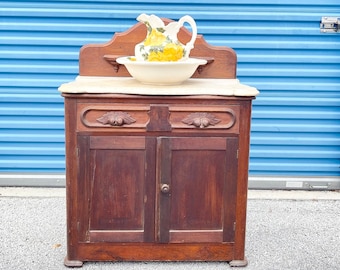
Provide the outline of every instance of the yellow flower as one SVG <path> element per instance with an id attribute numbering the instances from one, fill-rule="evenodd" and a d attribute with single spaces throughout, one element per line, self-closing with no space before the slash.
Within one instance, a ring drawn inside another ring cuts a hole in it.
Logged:
<path id="1" fill-rule="evenodd" d="M 182 46 L 173 43 L 169 43 L 164 47 L 163 52 L 159 51 L 151 51 L 148 57 L 148 61 L 177 61 L 183 57 L 183 50 Z"/>
<path id="2" fill-rule="evenodd" d="M 162 44 L 166 39 L 166 36 L 164 35 L 160 32 L 155 29 L 152 29 L 152 31 L 147 37 L 144 42 L 144 45 L 147 46 L 158 46 Z"/>
<path id="3" fill-rule="evenodd" d="M 165 61 L 161 59 L 163 58 L 162 57 L 163 53 L 162 52 L 152 51 L 148 56 L 148 61 Z"/>
<path id="4" fill-rule="evenodd" d="M 183 56 L 183 47 L 179 45 L 172 43 L 168 43 L 164 48 L 164 52 L 163 50 L 164 55 L 166 55 L 168 60 L 166 61 L 176 61 L 182 58 Z"/>

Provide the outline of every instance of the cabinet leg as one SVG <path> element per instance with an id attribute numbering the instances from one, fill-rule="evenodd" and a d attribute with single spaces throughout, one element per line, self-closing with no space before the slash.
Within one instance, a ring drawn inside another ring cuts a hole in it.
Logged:
<path id="1" fill-rule="evenodd" d="M 233 260 L 229 262 L 230 267 L 246 267 L 248 264 L 248 262 L 246 258 L 243 259 L 245 260 Z"/>
<path id="2" fill-rule="evenodd" d="M 82 261 L 74 260 L 69 260 L 66 256 L 64 260 L 64 265 L 68 267 L 81 267 L 83 266 L 83 262 Z"/>

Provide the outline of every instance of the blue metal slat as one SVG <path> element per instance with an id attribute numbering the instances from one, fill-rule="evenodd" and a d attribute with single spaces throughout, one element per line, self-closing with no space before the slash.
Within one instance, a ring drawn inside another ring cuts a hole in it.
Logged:
<path id="1" fill-rule="evenodd" d="M 77 74 L 44 74 L 42 72 L 35 74 L 20 73 L 10 74 L 0 74 L 0 89 L 4 89 L 2 90 L 8 89 L 7 92 L 13 92 L 9 89 L 18 88 L 25 88 L 25 87 L 38 89 L 40 88 L 44 88 L 48 87 L 56 91 L 58 85 L 60 85 L 65 82 L 73 80 Z M 54 95 L 58 95 L 55 92 Z"/>
<path id="2" fill-rule="evenodd" d="M 64 127 L 64 118 L 62 117 L 48 116 L 31 116 L 27 117 L 19 116 L 7 116 L 5 117 L 0 117 L 0 129 L 12 129 L 20 127 L 22 129 L 29 129 L 27 128 L 34 129 L 63 129 Z"/>
<path id="3" fill-rule="evenodd" d="M 0 170 L 3 172 L 52 172 L 60 172 L 60 173 L 64 172 L 65 164 L 65 157 L 63 156 L 58 157 L 54 156 L 48 156 L 50 157 L 42 156 L 31 155 L 29 156 L 19 156 L 21 157 L 13 156 L 15 157 L 1 156 L 0 159 Z"/>
<path id="4" fill-rule="evenodd" d="M 1 104 L 0 111 L 0 115 L 3 116 L 11 116 L 9 115 L 18 116 L 38 116 L 42 115 L 53 116 L 59 116 L 63 117 L 64 113 L 64 111 L 62 107 L 57 104 L 49 103 L 46 102 L 42 103 L 27 103 L 23 104 L 17 103 L 7 103 Z"/>
<path id="5" fill-rule="evenodd" d="M 324 172 L 327 171 L 327 176 L 333 176 L 338 177 L 338 172 L 339 160 L 329 159 L 312 159 L 304 158 L 303 160 L 299 159 L 272 159 L 274 158 L 266 159 L 259 159 L 251 158 L 250 171 L 255 175 L 263 175 L 263 171 L 267 171 L 267 175 L 278 176 L 299 176 L 306 177 L 310 176 L 313 177 L 318 176 L 320 177 L 325 176 Z M 270 161 L 270 167 L 267 166 Z"/>
<path id="6" fill-rule="evenodd" d="M 312 121 L 302 120 L 298 121 L 296 120 L 292 121 L 292 120 L 287 121 L 283 120 L 277 120 L 273 121 L 272 119 L 260 119 L 255 121 L 252 125 L 252 130 L 256 131 L 260 131 L 273 132 L 272 136 L 279 136 L 283 132 L 293 132 L 291 131 L 300 132 L 319 132 L 321 129 L 325 133 L 336 133 L 340 132 L 340 126 L 337 120 L 331 121 L 321 120 L 323 121 Z"/>
<path id="7" fill-rule="evenodd" d="M 12 143 L 18 142 L 16 143 L 29 142 L 42 142 L 46 143 L 50 142 L 55 143 L 55 142 L 62 143 L 60 147 L 64 148 L 64 143 L 65 139 L 64 130 L 62 129 L 34 129 L 26 128 L 28 129 L 19 128 L 15 128 L 11 129 L 7 129 L 1 130 L 0 137 L 1 143 L 14 142 Z"/>
<path id="8" fill-rule="evenodd" d="M 45 93 L 41 92 L 36 93 L 34 88 L 27 87 L 26 90 L 30 89 L 32 90 L 27 93 L 22 92 L 20 88 L 8 88 L 2 89 L 5 91 L 1 91 L 0 102 L 1 103 L 7 103 L 14 102 L 19 103 L 18 105 L 19 109 L 22 105 L 21 103 L 35 103 L 39 104 L 40 103 L 47 104 L 51 103 L 56 104 L 63 106 L 63 98 L 57 93 L 55 88 L 50 88 L 44 89 Z"/>
<path id="9" fill-rule="evenodd" d="M 338 64 L 340 61 L 340 56 L 337 51 L 327 50 L 323 50 L 315 51 L 311 54 L 308 50 L 299 50 L 301 51 L 293 50 L 264 50 L 259 50 L 239 49 L 240 55 L 238 55 L 238 63 L 274 63 L 279 64 L 283 63 L 298 64 L 304 63 L 305 64 Z"/>
<path id="10" fill-rule="evenodd" d="M 296 132 L 294 131 L 282 133 L 276 137 L 269 133 L 261 131 L 255 132 L 257 131 L 252 131 L 251 143 L 255 146 L 258 145 L 279 145 L 283 147 L 288 146 L 297 146 L 301 145 L 306 146 L 327 146 L 336 148 L 340 148 L 340 137 L 333 133 L 328 133 L 318 132 L 320 133 Z"/>
<path id="11" fill-rule="evenodd" d="M 340 111 L 335 111 L 334 108 L 328 108 L 324 109 L 324 108 L 319 109 L 318 107 L 312 107 L 306 108 L 306 106 L 297 107 L 293 108 L 289 107 L 284 107 L 280 108 L 273 106 L 263 106 L 263 109 L 259 108 L 253 113 L 253 117 L 259 119 L 269 118 L 272 119 L 311 119 L 317 119 L 321 120 L 326 119 L 331 119 L 336 120 L 340 119 Z"/>
<path id="12" fill-rule="evenodd" d="M 9 142 L 0 146 L 0 152 L 4 155 L 17 157 L 20 156 L 47 156 L 45 157 L 52 156 L 64 156 L 64 152 L 62 147 L 64 143 L 54 143 L 50 142 L 46 143 L 36 142 Z"/>
<path id="13" fill-rule="evenodd" d="M 331 146 L 325 147 L 327 146 L 315 146 L 311 147 L 303 145 L 285 146 L 284 148 L 279 145 L 274 146 L 258 145 L 252 149 L 252 157 L 257 158 L 255 157 L 266 158 L 286 158 L 291 159 L 291 158 L 295 159 L 300 158 L 298 159 L 305 158 L 307 154 L 309 159 L 316 159 L 325 158 L 336 159 L 340 157 L 340 148 L 335 149 Z"/>
<path id="14" fill-rule="evenodd" d="M 285 95 L 279 96 L 280 97 L 274 96 L 270 96 L 262 97 L 256 100 L 256 105 L 277 106 L 290 106 L 294 109 L 293 105 L 294 106 L 314 106 L 323 107 L 327 108 L 332 107 L 334 108 L 334 113 L 337 113 L 337 111 L 339 104 L 340 99 L 324 97 L 322 98 L 318 97 L 318 98 L 313 97 L 313 95 L 309 96 L 294 96 L 294 94 L 290 94 L 289 96 Z"/>

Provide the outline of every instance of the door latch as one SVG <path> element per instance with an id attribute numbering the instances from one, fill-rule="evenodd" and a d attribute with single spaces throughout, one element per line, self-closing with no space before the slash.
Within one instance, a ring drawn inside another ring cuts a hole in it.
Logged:
<path id="1" fill-rule="evenodd" d="M 340 18 L 336 17 L 322 17 L 320 24 L 320 32 L 325 33 L 340 33 Z"/>

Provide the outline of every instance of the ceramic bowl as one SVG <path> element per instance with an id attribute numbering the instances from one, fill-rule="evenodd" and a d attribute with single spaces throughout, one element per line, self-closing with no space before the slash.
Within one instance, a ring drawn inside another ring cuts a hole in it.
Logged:
<path id="1" fill-rule="evenodd" d="M 120 57 L 116 59 L 117 63 L 122 64 L 125 66 L 132 77 L 144 84 L 163 85 L 176 85 L 180 84 L 191 77 L 197 69 L 199 65 L 205 65 L 207 62 L 207 60 L 194 58 L 190 58 L 182 61 L 170 62 L 158 62 L 138 61 L 133 57 Z"/>

